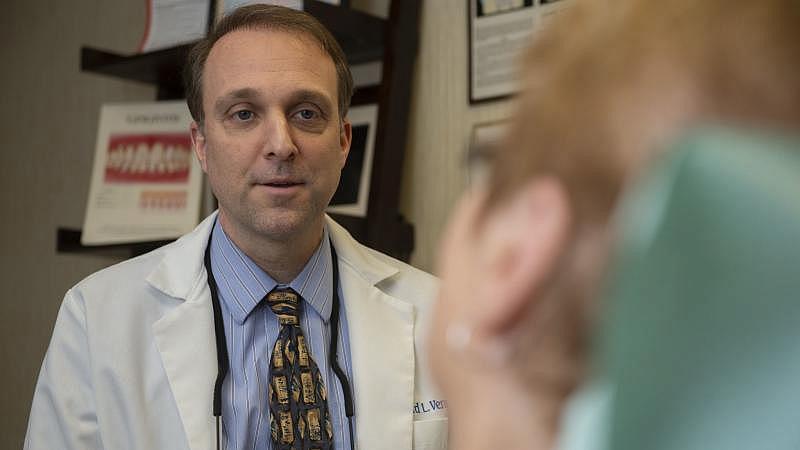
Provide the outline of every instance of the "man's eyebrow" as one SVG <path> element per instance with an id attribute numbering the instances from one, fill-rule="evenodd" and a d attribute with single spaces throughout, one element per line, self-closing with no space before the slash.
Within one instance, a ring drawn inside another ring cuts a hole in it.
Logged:
<path id="1" fill-rule="evenodd" d="M 251 100 L 260 98 L 261 96 L 258 91 L 252 88 L 241 88 L 233 90 L 218 98 L 214 104 L 214 111 L 223 112 L 227 108 L 230 103 L 240 100 Z"/>
<path id="2" fill-rule="evenodd" d="M 308 89 L 303 89 L 295 92 L 290 96 L 291 103 L 296 104 L 307 102 L 316 104 L 323 109 L 330 111 L 333 106 L 333 102 L 330 97 L 319 91 Z"/>

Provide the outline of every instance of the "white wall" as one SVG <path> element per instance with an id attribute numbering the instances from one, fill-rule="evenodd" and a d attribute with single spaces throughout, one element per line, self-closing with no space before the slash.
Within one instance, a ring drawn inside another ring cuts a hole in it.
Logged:
<path id="1" fill-rule="evenodd" d="M 82 223 L 89 183 L 99 106 L 104 101 L 121 101 L 154 98 L 151 87 L 79 72 L 80 46 L 84 44 L 128 52 L 135 48 L 143 32 L 144 13 L 143 0 L 113 1 L 94 0 L 48 1 L 5 0 L 0 18 L 0 127 L 0 201 L 3 211 L 0 227 L 0 358 L 3 368 L 0 380 L 0 404 L 4 408 L 0 418 L 0 449 L 21 448 L 34 384 L 61 299 L 69 287 L 90 273 L 120 260 L 116 258 L 55 253 L 56 228 L 60 226 L 79 228 Z"/>
<path id="2" fill-rule="evenodd" d="M 466 184 L 466 168 L 464 158 L 474 124 L 488 122 L 508 117 L 511 102 L 507 101 L 485 103 L 470 107 L 468 97 L 468 57 L 467 0 L 424 0 L 421 21 L 421 42 L 417 63 L 411 116 L 410 147 L 407 151 L 401 206 L 402 211 L 416 227 L 416 245 L 412 260 L 412 264 L 433 272 L 437 243 L 448 214 Z"/>
<path id="3" fill-rule="evenodd" d="M 435 271 L 435 255 L 441 232 L 449 212 L 466 185 L 466 169 L 464 157 L 474 125 L 508 118 L 511 110 L 511 102 L 507 100 L 482 103 L 471 107 L 468 98 L 468 37 L 467 0 L 422 0 L 420 46 L 413 89 L 409 136 L 401 195 L 401 212 L 415 226 L 416 238 L 412 264 L 430 272 Z M 351 4 L 360 10 L 384 17 L 388 16 L 390 0 L 351 0 Z"/>

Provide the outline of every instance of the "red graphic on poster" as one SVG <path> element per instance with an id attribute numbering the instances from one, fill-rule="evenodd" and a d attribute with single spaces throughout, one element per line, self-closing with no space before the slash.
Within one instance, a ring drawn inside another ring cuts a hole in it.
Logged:
<path id="1" fill-rule="evenodd" d="M 138 134 L 112 135 L 109 140 L 105 171 L 105 181 L 109 183 L 179 183 L 188 181 L 192 155 L 190 137 L 188 133 L 173 133 L 163 134 L 150 133 L 146 134 Z"/>
<path id="2" fill-rule="evenodd" d="M 139 205 L 140 209 L 155 210 L 176 210 L 186 208 L 187 202 L 187 193 L 184 191 L 144 191 L 140 194 Z"/>

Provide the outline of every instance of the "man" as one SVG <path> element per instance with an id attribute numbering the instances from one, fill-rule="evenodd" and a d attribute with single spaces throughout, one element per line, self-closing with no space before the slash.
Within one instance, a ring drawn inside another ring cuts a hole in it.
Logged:
<path id="1" fill-rule="evenodd" d="M 362 246 L 323 213 L 336 188 L 351 143 L 351 125 L 346 117 L 353 82 L 339 45 L 322 25 L 305 13 L 278 7 L 258 5 L 239 9 L 226 18 L 191 52 L 187 68 L 187 100 L 194 119 L 191 130 L 195 151 L 219 203 L 219 209 L 189 234 L 161 249 L 94 274 L 66 293 L 35 393 L 25 448 L 212 449 L 221 442 L 223 448 L 437 449 L 446 447 L 445 403 L 431 388 L 419 360 L 427 306 L 436 284 L 431 276 Z M 354 398 L 354 419 L 348 420 L 349 398 Z"/>

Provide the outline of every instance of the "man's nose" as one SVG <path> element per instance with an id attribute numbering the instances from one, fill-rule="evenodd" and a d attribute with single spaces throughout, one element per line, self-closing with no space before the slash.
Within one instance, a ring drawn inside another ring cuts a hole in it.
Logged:
<path id="1" fill-rule="evenodd" d="M 293 159 L 297 152 L 297 148 L 293 140 L 291 127 L 286 117 L 282 114 L 273 113 L 269 115 L 266 122 L 265 132 L 264 147 L 263 151 L 264 157 L 268 159 L 287 160 Z"/>

